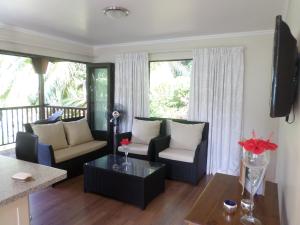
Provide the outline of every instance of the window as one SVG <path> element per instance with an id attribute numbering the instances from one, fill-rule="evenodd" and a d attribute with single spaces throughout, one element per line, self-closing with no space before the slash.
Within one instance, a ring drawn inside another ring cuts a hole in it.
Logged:
<path id="1" fill-rule="evenodd" d="M 189 95 L 192 64 L 192 60 L 178 60 L 176 61 L 162 61 L 150 62 L 150 116 L 158 117 L 175 118 L 186 118 L 187 116 Z"/>
<path id="2" fill-rule="evenodd" d="M 45 103 L 50 105 L 59 106 L 86 107 L 86 64 L 70 62 L 57 62 L 53 63 L 49 62 L 48 66 L 47 71 L 44 78 L 45 82 Z"/>
<path id="3" fill-rule="evenodd" d="M 23 106 L 38 105 L 38 76 L 35 72 L 31 62 L 31 59 L 27 57 L 24 57 L 0 54 L 0 107 L 10 107 Z"/>

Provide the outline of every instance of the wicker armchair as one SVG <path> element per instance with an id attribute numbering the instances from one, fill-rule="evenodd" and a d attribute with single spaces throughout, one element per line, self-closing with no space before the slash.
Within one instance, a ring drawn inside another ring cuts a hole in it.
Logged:
<path id="1" fill-rule="evenodd" d="M 134 143 L 130 144 L 129 149 L 128 156 L 131 157 L 150 161 L 154 161 L 155 157 L 155 148 L 154 143 L 156 139 L 165 136 L 165 126 L 166 121 L 164 119 L 151 117 L 151 118 L 138 117 L 134 117 L 139 120 L 152 121 L 160 120 L 161 122 L 160 128 L 159 135 L 151 140 L 148 145 L 140 144 L 136 144 Z M 120 143 L 122 139 L 127 139 L 131 140 L 132 136 L 132 132 L 124 132 L 126 133 L 121 133 L 116 135 L 116 140 L 118 144 L 118 154 L 119 154 L 123 155 L 124 153 L 120 148 Z"/>
<path id="2" fill-rule="evenodd" d="M 195 151 L 191 157 L 191 151 L 183 150 L 178 149 L 178 152 L 171 150 L 167 153 L 174 154 L 174 158 L 172 160 L 172 156 L 165 158 L 162 152 L 169 148 L 171 136 L 167 136 L 158 138 L 154 141 L 155 153 L 155 161 L 161 162 L 166 164 L 166 173 L 168 178 L 172 179 L 191 183 L 196 185 L 200 179 L 202 177 L 206 174 L 207 156 L 208 142 L 209 124 L 205 123 L 200 144 L 197 147 Z M 182 123 L 191 124 L 201 123 L 200 122 L 196 122 L 184 120 L 173 120 L 173 121 Z M 185 152 L 188 155 L 184 155 Z M 180 157 L 176 156 L 180 155 Z"/>

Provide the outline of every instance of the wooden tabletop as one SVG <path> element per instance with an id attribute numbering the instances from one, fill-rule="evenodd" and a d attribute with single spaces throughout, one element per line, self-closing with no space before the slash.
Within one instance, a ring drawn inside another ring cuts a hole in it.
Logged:
<path id="1" fill-rule="evenodd" d="M 237 225 L 241 224 L 240 219 L 243 214 L 240 205 L 240 201 L 242 198 L 241 194 L 242 188 L 238 181 L 238 177 L 217 173 L 207 186 L 200 196 L 199 196 L 190 212 L 185 219 L 185 225 L 192 225 Z M 254 216 L 260 219 L 263 225 L 279 225 L 280 223 L 279 215 L 278 198 L 277 184 L 269 182 L 267 181 L 265 189 L 265 196 L 256 196 L 254 202 L 255 200 Z M 223 201 L 227 199 L 235 200 L 238 204 L 238 210 L 231 216 L 225 213 L 223 207 Z"/>

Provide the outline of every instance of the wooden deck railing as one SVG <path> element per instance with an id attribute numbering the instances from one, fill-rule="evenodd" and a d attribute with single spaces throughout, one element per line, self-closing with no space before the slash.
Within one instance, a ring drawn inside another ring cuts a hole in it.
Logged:
<path id="1" fill-rule="evenodd" d="M 11 144 L 15 142 L 16 134 L 19 131 L 24 131 L 24 124 L 34 122 L 40 119 L 40 106 L 21 106 L 19 107 L 12 107 L 0 108 L 0 146 L 2 145 Z M 86 115 L 86 108 L 73 107 L 53 106 L 46 105 L 43 107 L 44 109 L 45 120 L 46 119 L 55 112 L 60 110 L 63 111 L 62 119 L 66 119 L 73 118 Z"/>

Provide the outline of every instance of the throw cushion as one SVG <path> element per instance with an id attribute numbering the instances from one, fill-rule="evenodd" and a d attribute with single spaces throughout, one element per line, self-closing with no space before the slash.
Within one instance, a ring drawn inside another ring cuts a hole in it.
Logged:
<path id="1" fill-rule="evenodd" d="M 132 140 L 131 138 L 132 143 L 140 144 L 144 144 L 148 145 L 150 143 L 151 139 L 156 137 L 159 136 L 161 121 L 158 120 L 154 121 L 150 121 L 134 119 L 133 121 L 132 132 Z"/>
<path id="2" fill-rule="evenodd" d="M 205 124 L 204 123 L 194 124 L 185 124 L 172 121 L 170 122 L 171 134 L 170 148 L 180 149 L 184 149 L 194 151 L 196 150 L 197 146 L 201 141 L 202 137 L 202 132 Z"/>
<path id="3" fill-rule="evenodd" d="M 45 144 L 53 145 L 52 146 L 53 150 L 56 150 L 68 147 L 64 130 L 63 124 L 60 120 L 59 122 L 48 124 L 33 124 L 31 125 L 34 133 L 35 134 L 39 137 L 39 141 Z"/>
<path id="4" fill-rule="evenodd" d="M 64 130 L 65 128 L 66 135 L 69 145 L 73 146 L 79 144 L 85 143 L 94 140 L 89 127 L 86 119 L 85 118 L 80 120 L 69 122 L 63 122 Z"/>

